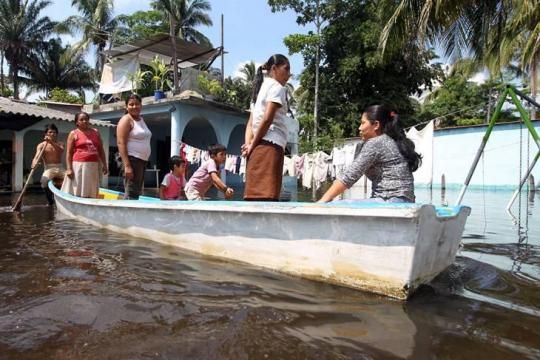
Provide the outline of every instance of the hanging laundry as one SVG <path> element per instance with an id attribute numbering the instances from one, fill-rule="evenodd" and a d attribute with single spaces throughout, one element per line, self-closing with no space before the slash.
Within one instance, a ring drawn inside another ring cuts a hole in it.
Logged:
<path id="1" fill-rule="evenodd" d="M 330 161 L 331 157 L 327 154 L 321 151 L 316 153 L 314 157 L 313 176 L 313 182 L 316 189 L 318 189 L 322 183 L 326 181 L 328 177 L 328 174 L 330 165 Z"/>

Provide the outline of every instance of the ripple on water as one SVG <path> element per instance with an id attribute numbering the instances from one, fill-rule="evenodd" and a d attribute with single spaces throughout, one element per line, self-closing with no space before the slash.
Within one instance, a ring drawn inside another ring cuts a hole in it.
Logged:
<path id="1" fill-rule="evenodd" d="M 8 236 L 0 242 L 0 353 L 9 358 L 187 358 L 191 359 L 272 358 L 286 359 L 413 358 L 538 358 L 538 306 L 540 299 L 537 279 L 539 246 L 535 228 L 530 233 L 528 248 L 514 245 L 513 229 L 506 226 L 502 217 L 493 220 L 498 226 L 485 228 L 481 212 L 475 207 L 464 238 L 464 248 L 452 267 L 405 304 L 367 293 L 275 273 L 240 264 L 214 260 L 167 246 L 98 229 L 57 216 L 51 208 L 29 206 L 19 215 L 0 212 L 0 225 Z M 496 201 L 496 193 L 489 201 Z"/>

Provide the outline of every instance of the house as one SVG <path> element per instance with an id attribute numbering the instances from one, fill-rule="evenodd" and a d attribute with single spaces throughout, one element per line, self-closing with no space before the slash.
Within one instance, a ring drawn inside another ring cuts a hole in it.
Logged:
<path id="1" fill-rule="evenodd" d="M 0 97 L 0 189 L 11 191 L 21 191 L 24 184 L 24 176 L 30 172 L 31 164 L 37 145 L 42 141 L 45 127 L 48 123 L 54 123 L 59 129 L 58 139 L 65 143 L 69 132 L 75 128 L 75 115 L 69 112 L 52 109 L 26 102 Z M 109 142 L 110 129 L 114 127 L 112 123 L 92 119 L 91 124 L 98 129 L 105 144 Z M 41 172 L 37 170 L 34 176 L 33 183 L 39 183 Z M 107 183 L 108 179 L 104 176 L 103 183 Z M 108 155 L 108 148 L 104 148 L 107 155 Z"/>

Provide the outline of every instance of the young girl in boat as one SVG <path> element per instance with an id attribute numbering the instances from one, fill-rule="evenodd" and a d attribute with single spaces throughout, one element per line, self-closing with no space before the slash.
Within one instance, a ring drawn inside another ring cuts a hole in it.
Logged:
<path id="1" fill-rule="evenodd" d="M 399 116 L 382 105 L 373 105 L 364 110 L 359 129 L 361 138 L 364 142 L 360 152 L 350 167 L 332 185 L 318 202 L 329 202 L 352 186 L 365 174 L 372 182 L 372 200 L 379 202 L 408 203 L 415 201 L 413 172 L 421 165 L 421 156 L 415 152 L 414 142 L 407 138 L 399 123 Z"/>
<path id="2" fill-rule="evenodd" d="M 88 198 L 97 198 L 99 189 L 100 171 L 100 163 L 101 165 L 101 170 L 104 175 L 108 174 L 108 168 L 101 138 L 98 130 L 94 128 L 90 127 L 90 122 L 89 115 L 85 112 L 80 112 L 75 115 L 75 120 L 77 128 L 69 133 L 67 141 L 66 152 L 66 167 L 65 178 L 62 186 L 62 190 L 76 196 Z"/>
<path id="3" fill-rule="evenodd" d="M 170 171 L 170 173 L 166 174 L 160 186 L 160 200 L 186 200 L 184 189 L 186 184 L 185 173 L 185 162 L 181 157 L 177 156 L 173 156 L 168 160 Z"/>
<path id="4" fill-rule="evenodd" d="M 185 193 L 188 200 L 203 200 L 206 193 L 212 185 L 224 193 L 226 199 L 231 199 L 234 193 L 233 189 L 227 186 L 220 178 L 219 172 L 220 166 L 224 164 L 226 159 L 226 147 L 220 144 L 218 144 L 209 146 L 208 150 L 210 159 L 202 163 L 200 167 L 196 170 L 189 180 L 185 187 Z"/>
<path id="5" fill-rule="evenodd" d="M 258 68 L 252 91 L 251 112 L 245 132 L 245 143 L 242 147 L 242 154 L 247 157 L 246 174 L 246 179 L 244 195 L 244 200 L 271 201 L 278 201 L 281 192 L 284 151 L 287 141 L 287 134 L 286 117 L 288 106 L 285 86 L 290 76 L 290 63 L 284 55 L 276 54 L 269 58 L 267 62 Z M 268 75 L 263 77 L 263 70 Z"/>

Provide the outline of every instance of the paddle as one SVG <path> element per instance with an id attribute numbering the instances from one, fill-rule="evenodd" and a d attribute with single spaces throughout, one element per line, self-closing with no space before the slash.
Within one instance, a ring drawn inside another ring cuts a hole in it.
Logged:
<path id="1" fill-rule="evenodd" d="M 42 159 L 41 160 L 44 151 L 46 147 L 46 143 L 40 151 L 38 155 L 38 160 L 35 165 L 36 166 L 32 167 L 24 186 L 16 202 L 12 207 L 12 211 L 20 211 L 22 204 L 22 199 L 25 192 L 32 178 L 33 174 L 35 170 L 38 166 Z"/>

